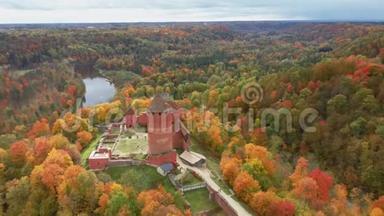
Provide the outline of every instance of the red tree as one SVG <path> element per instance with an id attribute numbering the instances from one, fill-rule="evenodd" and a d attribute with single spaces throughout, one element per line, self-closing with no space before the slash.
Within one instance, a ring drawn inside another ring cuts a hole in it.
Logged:
<path id="1" fill-rule="evenodd" d="M 372 209 L 376 208 L 379 208 L 383 210 L 384 210 L 384 196 L 381 196 L 380 198 L 373 202 L 371 209 L 372 207 Z"/>
<path id="2" fill-rule="evenodd" d="M 292 202 L 284 200 L 280 200 L 282 201 L 273 202 L 270 206 L 269 214 L 275 216 L 294 216 L 295 214 L 295 206 Z"/>
<path id="3" fill-rule="evenodd" d="M 67 88 L 67 93 L 72 96 L 76 96 L 77 91 L 77 87 L 74 85 L 69 85 Z"/>
<path id="4" fill-rule="evenodd" d="M 28 133 L 28 137 L 31 138 L 33 138 L 46 135 L 49 134 L 50 130 L 48 120 L 44 118 L 43 119 L 36 121 L 33 125 L 31 129 Z"/>
<path id="5" fill-rule="evenodd" d="M 52 147 L 51 143 L 49 143 L 47 138 L 45 137 L 39 137 L 34 140 L 35 146 L 34 144 L 33 150 L 33 154 L 35 159 L 35 163 L 38 164 L 42 163 L 45 159 L 52 148 Z"/>
<path id="6" fill-rule="evenodd" d="M 25 162 L 26 160 L 26 154 L 28 150 L 28 145 L 25 141 L 21 140 L 22 141 L 18 141 L 12 144 L 11 145 L 9 150 L 11 159 L 14 163 L 21 164 Z"/>
<path id="7" fill-rule="evenodd" d="M 310 173 L 309 176 L 310 177 L 315 180 L 319 188 L 319 199 L 323 201 L 328 201 L 329 199 L 329 192 L 333 184 L 333 180 L 332 176 L 328 175 L 327 173 L 323 172 L 318 168 L 317 168 Z"/>
<path id="8" fill-rule="evenodd" d="M 286 89 L 288 93 L 292 93 L 293 89 L 293 86 L 290 82 L 289 84 L 288 82 L 287 87 Z"/>

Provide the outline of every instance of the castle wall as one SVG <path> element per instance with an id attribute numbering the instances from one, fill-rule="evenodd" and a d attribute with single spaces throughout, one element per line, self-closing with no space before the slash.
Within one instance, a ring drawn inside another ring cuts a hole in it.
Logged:
<path id="1" fill-rule="evenodd" d="M 207 188 L 210 194 L 210 198 L 216 202 L 224 211 L 228 216 L 237 216 L 236 210 L 231 207 L 229 203 L 227 203 L 227 202 L 218 192 L 213 189 L 208 185 Z"/>
<path id="2" fill-rule="evenodd" d="M 151 114 L 153 113 L 147 113 L 148 123 L 147 128 L 148 126 L 148 132 L 172 132 L 173 130 L 173 113 L 157 113 Z"/>
<path id="3" fill-rule="evenodd" d="M 149 155 L 146 161 L 149 164 L 156 165 L 154 166 L 159 166 L 165 163 L 169 163 L 176 164 L 176 161 L 177 155 L 176 151 L 172 151 L 167 153 L 159 155 Z"/>
<path id="4" fill-rule="evenodd" d="M 148 132 L 148 144 L 149 154 L 159 154 L 168 152 L 173 149 L 173 124 L 172 113 L 165 113 L 161 114 L 148 114 L 148 124 L 147 128 Z"/>
<path id="5" fill-rule="evenodd" d="M 173 148 L 183 148 L 184 150 L 185 142 L 184 137 L 182 133 L 180 132 L 182 131 L 177 131 L 179 132 L 176 132 L 172 134 L 173 144 Z"/>
<path id="6" fill-rule="evenodd" d="M 130 128 L 135 127 L 137 120 L 137 119 L 136 115 L 132 114 L 134 115 L 128 115 L 124 117 L 125 124 L 127 128 Z"/>
<path id="7" fill-rule="evenodd" d="M 90 169 L 98 170 L 102 170 L 106 168 L 108 164 L 109 159 L 107 158 L 89 158 L 88 160 L 88 164 Z"/>
<path id="8" fill-rule="evenodd" d="M 144 113 L 140 114 L 137 118 L 137 123 L 141 126 L 147 126 L 148 124 L 148 118 L 147 113 Z"/>
<path id="9" fill-rule="evenodd" d="M 185 137 L 186 135 L 179 125 L 183 123 L 180 121 L 181 111 L 169 111 L 162 113 L 152 113 L 148 112 L 140 114 L 138 117 L 133 114 L 127 114 L 124 118 L 125 123 L 127 127 L 135 127 L 137 123 L 141 126 L 146 126 L 148 134 L 148 154 L 158 154 L 165 153 L 171 151 L 176 148 L 184 149 L 188 148 L 188 143 Z"/>
<path id="10" fill-rule="evenodd" d="M 152 133 L 148 133 L 148 153 L 151 154 L 159 154 L 171 151 L 173 148 L 173 144 L 172 133 L 156 133 L 150 132 Z"/>

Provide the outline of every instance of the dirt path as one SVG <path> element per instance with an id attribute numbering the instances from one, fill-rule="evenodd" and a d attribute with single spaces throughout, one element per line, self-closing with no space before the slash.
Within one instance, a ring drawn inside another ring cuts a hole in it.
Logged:
<path id="1" fill-rule="evenodd" d="M 198 175 L 205 181 L 208 186 L 218 193 L 225 199 L 229 206 L 230 206 L 236 211 L 237 215 L 242 216 L 251 216 L 252 214 L 247 211 L 244 207 L 230 196 L 223 191 L 221 189 L 211 177 L 211 174 L 210 170 L 206 168 L 202 168 L 192 167 L 186 164 L 178 157 L 177 162 L 181 167 L 185 168 L 194 172 Z"/>

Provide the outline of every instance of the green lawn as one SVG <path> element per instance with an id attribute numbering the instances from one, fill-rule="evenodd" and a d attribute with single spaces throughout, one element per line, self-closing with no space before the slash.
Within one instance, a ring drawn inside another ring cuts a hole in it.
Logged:
<path id="1" fill-rule="evenodd" d="M 83 167 L 87 167 L 88 163 L 87 162 L 88 157 L 89 157 L 93 150 L 95 150 L 99 141 L 101 137 L 101 136 L 99 133 L 93 140 L 81 153 L 81 164 Z"/>
<path id="2" fill-rule="evenodd" d="M 204 189 L 192 190 L 194 191 L 185 192 L 184 196 L 186 200 L 190 203 L 191 207 L 192 213 L 195 214 L 202 211 L 214 209 L 219 208 L 219 207 L 216 203 L 209 199 L 209 193 L 207 189 L 203 188 Z"/>
<path id="3" fill-rule="evenodd" d="M 147 153 L 148 143 L 147 139 L 141 136 L 137 137 L 135 135 L 131 138 L 125 137 L 122 136 L 113 153 L 114 154 L 118 154 L 121 156 L 127 156 L 131 155 L 140 154 L 142 155 Z"/>
<path id="4" fill-rule="evenodd" d="M 181 183 L 184 185 L 190 185 L 203 182 L 201 179 L 195 176 L 190 172 L 188 170 L 188 172 L 185 177 L 181 180 Z"/>
<path id="5" fill-rule="evenodd" d="M 104 171 L 111 176 L 113 180 L 117 181 L 118 183 L 131 186 L 135 188 L 139 191 L 148 189 L 155 188 L 160 184 L 167 188 L 172 187 L 172 186 L 168 179 L 158 174 L 155 168 L 149 166 L 143 165 L 138 166 L 114 167 L 109 167 Z"/>

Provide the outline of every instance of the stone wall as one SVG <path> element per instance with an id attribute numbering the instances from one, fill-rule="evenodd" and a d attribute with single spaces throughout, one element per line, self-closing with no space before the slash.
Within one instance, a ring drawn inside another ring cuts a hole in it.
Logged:
<path id="1" fill-rule="evenodd" d="M 146 161 L 147 163 L 152 164 L 158 166 L 159 166 L 165 163 L 171 163 L 176 164 L 176 161 L 177 155 L 176 151 L 172 151 L 167 153 L 159 155 L 149 155 Z"/>
<path id="2" fill-rule="evenodd" d="M 207 188 L 210 194 L 210 198 L 214 201 L 224 210 L 227 215 L 232 216 L 237 216 L 237 213 L 227 202 L 218 192 L 209 187 L 209 185 L 207 185 Z"/>

